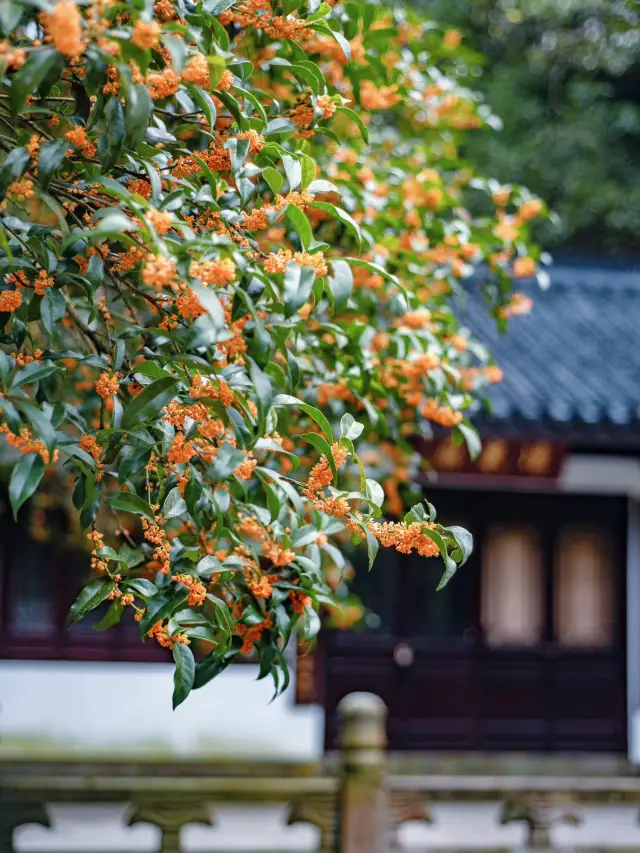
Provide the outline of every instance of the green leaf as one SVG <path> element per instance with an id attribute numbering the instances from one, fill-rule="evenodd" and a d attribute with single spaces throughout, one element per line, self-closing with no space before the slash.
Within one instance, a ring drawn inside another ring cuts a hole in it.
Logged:
<path id="1" fill-rule="evenodd" d="M 305 154 L 300 154 L 300 161 L 302 173 L 301 179 L 302 187 L 307 188 L 314 180 L 316 176 L 316 163 L 312 158 Z"/>
<path id="2" fill-rule="evenodd" d="M 370 479 L 366 479 L 366 491 L 365 493 L 368 499 L 372 501 L 376 506 L 381 507 L 385 499 L 384 489 L 374 480 Z"/>
<path id="3" fill-rule="evenodd" d="M 11 86 L 9 100 L 11 110 L 15 114 L 19 113 L 25 105 L 27 98 L 44 80 L 59 62 L 60 56 L 54 47 L 45 46 L 37 49 L 32 52 L 24 66 L 11 78 Z"/>
<path id="4" fill-rule="evenodd" d="M 300 162 L 290 155 L 284 154 L 282 160 L 290 191 L 294 190 L 301 184 L 302 174 L 302 170 Z"/>
<path id="5" fill-rule="evenodd" d="M 471 555 L 473 550 L 473 537 L 471 533 L 464 528 L 457 526 L 452 526 L 445 528 L 454 538 L 461 553 L 461 558 L 458 564 L 461 566 L 465 564 Z"/>
<path id="6" fill-rule="evenodd" d="M 4 351 L 0 349 L 0 380 L 4 386 L 6 383 L 9 375 L 12 368 L 12 363 L 8 355 Z"/>
<path id="7" fill-rule="evenodd" d="M 108 504 L 115 510 L 123 511 L 134 514 L 142 515 L 151 520 L 154 520 L 153 510 L 147 501 L 132 492 L 124 491 L 120 491 L 118 494 L 109 499 Z"/>
<path id="8" fill-rule="evenodd" d="M 38 181 L 41 186 L 46 188 L 54 174 L 61 164 L 65 161 L 67 152 L 71 149 L 71 144 L 65 139 L 60 140 L 49 140 L 42 142 L 39 149 L 38 164 Z"/>
<path id="9" fill-rule="evenodd" d="M 105 128 L 99 137 L 98 146 L 98 151 L 103 173 L 109 171 L 119 160 L 125 142 L 125 113 L 118 97 L 111 97 L 107 102 L 104 113 L 105 121 Z"/>
<path id="10" fill-rule="evenodd" d="M 267 183 L 273 194 L 275 195 L 279 193 L 284 183 L 284 176 L 274 168 L 270 166 L 263 169 L 262 176 Z"/>
<path id="11" fill-rule="evenodd" d="M 368 570 L 371 570 L 379 549 L 379 543 L 378 541 L 371 532 L 366 525 L 362 525 L 365 531 L 366 536 L 368 559 Z"/>
<path id="12" fill-rule="evenodd" d="M 200 577 L 208 577 L 213 574 L 222 571 L 222 565 L 219 559 L 212 555 L 207 555 L 198 562 L 196 569 Z"/>
<path id="13" fill-rule="evenodd" d="M 328 213 L 345 225 L 348 231 L 353 234 L 359 246 L 362 244 L 362 234 L 359 226 L 351 216 L 345 211 L 328 202 L 314 201 L 311 206 Z"/>
<path id="14" fill-rule="evenodd" d="M 172 585 L 170 589 L 162 589 L 154 596 L 147 601 L 145 613 L 139 624 L 142 637 L 147 635 L 150 629 L 159 621 L 164 621 L 179 609 L 189 595 L 189 589 L 183 584 Z"/>
<path id="15" fill-rule="evenodd" d="M 11 387 L 18 387 L 25 384 L 38 381 L 50 375 L 58 370 L 57 366 L 51 361 L 41 363 L 34 361 L 18 370 L 11 383 Z"/>
<path id="16" fill-rule="evenodd" d="M 52 452 L 56 445 L 56 438 L 55 431 L 51 422 L 42 410 L 37 405 L 33 405 L 31 401 L 18 402 L 18 404 L 34 428 L 38 435 L 44 442 L 50 452 Z"/>
<path id="17" fill-rule="evenodd" d="M 133 593 L 146 601 L 158 593 L 158 588 L 150 580 L 143 578 L 134 578 L 126 580 L 122 585 L 124 589 Z"/>
<path id="18" fill-rule="evenodd" d="M 309 266 L 301 266 L 294 261 L 290 261 L 286 267 L 284 275 L 284 302 L 287 316 L 292 316 L 309 300 L 315 280 L 316 273 L 314 268 Z"/>
<path id="19" fill-rule="evenodd" d="M 332 260 L 331 265 L 332 271 L 327 280 L 329 285 L 330 295 L 335 311 L 341 311 L 346 307 L 348 300 L 352 293 L 353 287 L 353 274 L 350 266 L 345 260 Z"/>
<path id="20" fill-rule="evenodd" d="M 212 483 L 216 483 L 221 482 L 231 476 L 237 467 L 245 460 L 246 456 L 244 452 L 233 447 L 227 442 L 223 442 L 208 473 L 208 477 Z"/>
<path id="21" fill-rule="evenodd" d="M 175 487 L 170 490 L 163 504 L 162 513 L 166 521 L 167 520 L 185 514 L 187 511 L 187 506 L 186 502 L 182 496 L 178 487 Z"/>
<path id="22" fill-rule="evenodd" d="M 183 37 L 168 35 L 164 35 L 162 40 L 164 45 L 168 51 L 171 58 L 171 65 L 177 74 L 181 74 L 183 70 L 187 53 L 186 41 Z"/>
<path id="23" fill-rule="evenodd" d="M 136 147 L 144 140 L 149 120 L 153 110 L 153 103 L 146 87 L 142 84 L 135 84 L 130 87 L 126 97 L 125 116 L 125 129 L 126 137 L 131 146 Z"/>
<path id="24" fill-rule="evenodd" d="M 115 598 L 104 616 L 98 623 L 93 626 L 93 630 L 100 631 L 105 630 L 119 623 L 125 610 L 119 598 Z"/>
<path id="25" fill-rule="evenodd" d="M 299 436 L 301 439 L 315 447 L 318 451 L 327 457 L 334 477 L 334 481 L 337 481 L 338 474 L 331 448 L 326 439 L 316 433 L 306 433 Z"/>
<path id="26" fill-rule="evenodd" d="M 338 106 L 337 111 L 344 113 L 356 123 L 361 133 L 363 139 L 365 143 L 368 143 L 368 130 L 357 113 L 353 110 L 344 106 Z"/>
<path id="27" fill-rule="evenodd" d="M 86 277 L 94 290 L 102 284 L 104 277 L 104 264 L 101 258 L 97 255 L 90 255 L 89 262 L 87 270 Z"/>
<path id="28" fill-rule="evenodd" d="M 364 425 L 356 421 L 354 417 L 350 413 L 346 413 L 341 419 L 340 426 L 341 435 L 353 440 L 357 439 L 360 436 L 364 429 Z"/>
<path id="29" fill-rule="evenodd" d="M 196 665 L 194 657 L 190 647 L 183 643 L 175 643 L 173 647 L 173 655 L 176 666 L 174 677 L 174 688 L 172 702 L 174 711 L 185 700 L 191 691 L 194 685 Z"/>
<path id="30" fill-rule="evenodd" d="M 465 440 L 469 454 L 472 459 L 476 459 L 480 454 L 482 450 L 482 444 L 478 432 L 470 425 L 463 422 L 458 425 L 454 430 L 454 433 L 459 432 Z"/>
<path id="31" fill-rule="evenodd" d="M 30 453 L 23 456 L 13 469 L 9 484 L 9 497 L 14 519 L 17 518 L 18 510 L 34 493 L 41 481 L 45 470 L 45 463 L 39 453 Z"/>
<path id="32" fill-rule="evenodd" d="M 99 578 L 92 581 L 84 587 L 71 607 L 68 615 L 67 624 L 70 627 L 107 599 L 116 585 L 110 579 L 104 578 Z"/>
<path id="33" fill-rule="evenodd" d="M 307 642 L 317 636 L 321 626 L 321 621 L 317 612 L 311 607 L 308 606 L 304 608 L 304 614 L 301 625 L 301 639 Z"/>
<path id="34" fill-rule="evenodd" d="M 41 318 L 45 329 L 49 335 L 53 337 L 56 332 L 56 324 L 65 316 L 66 310 L 66 305 L 65 300 L 61 292 L 52 287 L 47 287 L 41 303 Z"/>
<path id="35" fill-rule="evenodd" d="M 121 425 L 125 429 L 129 427 L 154 420 L 158 413 L 174 398 L 178 381 L 175 377 L 164 377 L 154 381 L 143 389 L 138 395 L 134 397 L 124 410 Z"/>
<path id="36" fill-rule="evenodd" d="M 11 0 L 5 0 L 0 5 L 0 24 L 2 28 L 2 32 L 4 36 L 8 36 L 17 26 L 20 22 L 25 7 L 22 3 L 14 2 Z"/>
<path id="37" fill-rule="evenodd" d="M 333 434 L 330 423 L 320 410 L 310 405 L 305 403 L 297 398 L 286 394 L 282 394 L 275 397 L 273 403 L 274 406 L 283 405 L 292 406 L 296 406 L 302 410 L 312 418 L 321 429 L 330 444 L 333 443 Z"/>
<path id="38" fill-rule="evenodd" d="M 307 251 L 310 247 L 313 239 L 313 233 L 311 225 L 305 213 L 298 207 L 294 205 L 288 205 L 286 209 L 286 215 L 298 235 L 303 250 Z"/>
<path id="39" fill-rule="evenodd" d="M 196 664 L 196 668 L 193 686 L 193 689 L 199 689 L 218 675 L 228 667 L 236 653 L 235 650 L 221 657 L 219 650 L 215 649 L 204 657 L 201 661 Z"/>
<path id="40" fill-rule="evenodd" d="M 24 148 L 13 148 L 6 157 L 0 168 L 0 189 L 5 190 L 11 183 L 22 175 L 29 165 L 30 159 L 29 152 Z"/>

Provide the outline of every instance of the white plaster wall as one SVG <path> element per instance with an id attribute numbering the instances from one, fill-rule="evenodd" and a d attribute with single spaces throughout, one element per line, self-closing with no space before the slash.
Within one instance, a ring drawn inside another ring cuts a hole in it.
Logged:
<path id="1" fill-rule="evenodd" d="M 173 667 L 169 664 L 3 661 L 0 665 L 0 748 L 3 754 L 63 750 L 68 754 L 107 754 L 115 760 L 122 756 L 145 753 L 168 757 L 202 757 L 261 760 L 312 761 L 323 755 L 323 712 L 320 707 L 295 707 L 293 685 L 272 703 L 273 687 L 271 679 L 256 680 L 258 668 L 252 665 L 232 666 L 206 686 L 192 693 L 187 701 L 174 712 L 171 705 Z"/>

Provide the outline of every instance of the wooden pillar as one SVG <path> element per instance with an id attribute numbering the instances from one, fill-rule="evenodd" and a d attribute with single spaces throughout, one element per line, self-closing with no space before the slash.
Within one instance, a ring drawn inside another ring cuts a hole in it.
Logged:
<path id="1" fill-rule="evenodd" d="M 640 502 L 637 496 L 629 496 L 628 507 L 627 557 L 626 588 L 627 624 L 627 714 L 628 736 L 628 756 L 630 763 L 640 765 L 640 622 L 637 617 L 640 610 Z"/>
<path id="2" fill-rule="evenodd" d="M 338 853 L 389 853 L 390 837 L 388 795 L 385 782 L 386 708 L 380 697 L 367 693 L 354 693 L 345 697 L 338 706 L 340 726 L 341 774 L 338 819 Z"/>

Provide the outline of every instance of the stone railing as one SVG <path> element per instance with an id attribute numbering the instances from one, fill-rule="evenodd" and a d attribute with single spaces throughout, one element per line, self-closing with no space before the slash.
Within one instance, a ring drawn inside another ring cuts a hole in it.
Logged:
<path id="1" fill-rule="evenodd" d="M 640 851 L 640 826 L 633 828 L 640 808 L 640 780 L 629 775 L 444 775 L 398 775 L 398 757 L 390 759 L 385 750 L 385 708 L 381 701 L 368 693 L 347 696 L 341 704 L 341 750 L 323 768 L 272 766 L 254 767 L 251 772 L 237 768 L 175 763 L 44 762 L 7 760 L 0 763 L 0 853 L 91 853 L 135 853 L 145 851 L 271 853 L 390 853 L 397 850 L 434 853 L 542 851 Z M 594 842 L 578 831 L 575 842 L 567 842 L 563 827 L 578 827 L 592 809 L 600 809 Z M 449 823 L 466 825 L 466 839 L 458 844 L 433 834 L 448 808 Z M 60 822 L 68 828 L 66 843 L 59 838 Z M 478 810 L 487 807 L 489 818 Z M 429 829 L 420 835 L 421 824 Z"/>

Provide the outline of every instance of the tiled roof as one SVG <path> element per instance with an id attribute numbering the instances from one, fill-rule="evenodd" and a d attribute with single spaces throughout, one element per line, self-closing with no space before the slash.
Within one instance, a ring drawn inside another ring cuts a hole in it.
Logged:
<path id="1" fill-rule="evenodd" d="M 550 268 L 551 285 L 546 291 L 531 283 L 522 288 L 535 300 L 531 314 L 513 318 L 506 333 L 500 334 L 493 319 L 488 316 L 475 285 L 470 283 L 467 297 L 456 301 L 456 313 L 478 338 L 489 347 L 504 372 L 504 381 L 490 389 L 491 422 L 543 423 L 567 428 L 612 427 L 640 428 L 640 270 L 575 265 Z"/>

